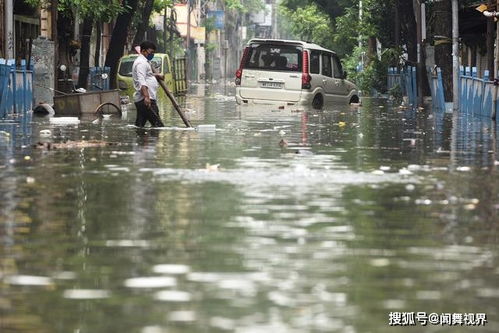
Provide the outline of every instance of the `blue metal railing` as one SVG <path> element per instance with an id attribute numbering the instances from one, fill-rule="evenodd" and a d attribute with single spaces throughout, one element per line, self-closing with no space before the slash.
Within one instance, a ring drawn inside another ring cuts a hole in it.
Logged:
<path id="1" fill-rule="evenodd" d="M 395 88 L 399 86 L 403 95 L 408 97 L 409 104 L 415 106 L 417 102 L 417 90 L 416 71 L 416 67 L 411 66 L 407 66 L 399 70 L 397 67 L 389 67 L 388 72 L 388 82 L 387 87 L 389 90 Z"/>
<path id="2" fill-rule="evenodd" d="M 460 101 L 460 112 L 465 113 L 494 118 L 498 112 L 499 108 L 499 103 L 496 101 L 499 96 L 499 86 L 490 77 L 489 71 L 484 71 L 482 78 L 478 77 L 478 72 L 476 67 L 461 67 L 459 83 Z M 416 105 L 417 96 L 416 71 L 414 67 L 406 67 L 400 70 L 391 66 L 388 70 L 388 89 L 391 89 L 399 85 L 403 95 L 408 97 L 410 105 Z M 446 107 L 441 69 L 437 67 L 427 69 L 428 79 L 432 97 L 432 106 L 435 111 L 445 111 Z"/>
<path id="3" fill-rule="evenodd" d="M 90 91 L 109 90 L 110 84 L 110 67 L 92 67 L 89 69 L 88 86 L 87 84 L 88 89 L 86 90 Z"/>
<path id="4" fill-rule="evenodd" d="M 22 133 L 23 137 L 23 144 L 27 144 L 31 136 L 31 125 L 33 101 L 33 70 L 27 68 L 26 61 L 22 59 L 20 67 L 16 67 L 14 60 L 10 60 L 0 59 L 0 130 L 4 139 L 8 137 L 10 142 L 15 142 L 18 133 Z"/>

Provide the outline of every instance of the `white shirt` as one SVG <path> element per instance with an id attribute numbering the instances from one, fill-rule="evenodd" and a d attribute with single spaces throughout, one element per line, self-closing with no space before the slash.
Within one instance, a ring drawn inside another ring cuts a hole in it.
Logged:
<path id="1" fill-rule="evenodd" d="M 132 68 L 132 73 L 133 83 L 135 91 L 134 96 L 134 102 L 138 102 L 144 99 L 144 97 L 140 91 L 142 86 L 148 87 L 149 96 L 151 100 L 156 100 L 157 92 L 159 84 L 152 70 L 151 65 L 147 59 L 144 55 L 140 54 L 134 62 Z"/>

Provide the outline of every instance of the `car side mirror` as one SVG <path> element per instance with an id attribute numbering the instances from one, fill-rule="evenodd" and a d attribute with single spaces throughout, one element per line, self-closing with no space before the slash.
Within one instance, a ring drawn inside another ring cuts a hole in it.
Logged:
<path id="1" fill-rule="evenodd" d="M 346 79 L 347 77 L 347 73 L 345 70 L 343 73 L 343 79 Z"/>

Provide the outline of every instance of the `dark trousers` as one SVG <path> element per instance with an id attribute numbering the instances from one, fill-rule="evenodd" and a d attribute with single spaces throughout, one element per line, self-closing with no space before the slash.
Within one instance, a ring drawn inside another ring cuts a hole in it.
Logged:
<path id="1" fill-rule="evenodd" d="M 159 111 L 157 104 L 155 100 L 151 100 L 151 105 L 149 109 L 145 104 L 143 99 L 135 104 L 137 111 L 137 115 L 135 123 L 135 126 L 140 127 L 144 127 L 147 121 L 149 121 L 152 127 L 164 127 L 164 125 L 160 118 Z"/>

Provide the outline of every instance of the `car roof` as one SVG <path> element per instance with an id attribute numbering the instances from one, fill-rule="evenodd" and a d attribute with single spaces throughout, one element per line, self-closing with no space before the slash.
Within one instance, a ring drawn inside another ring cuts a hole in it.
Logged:
<path id="1" fill-rule="evenodd" d="M 288 44 L 293 45 L 298 45 L 303 47 L 303 48 L 323 51 L 330 52 L 334 54 L 337 54 L 333 51 L 325 48 L 317 44 L 298 40 L 273 39 L 269 39 L 253 38 L 248 43 L 248 45 L 256 43 Z"/>

